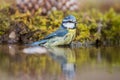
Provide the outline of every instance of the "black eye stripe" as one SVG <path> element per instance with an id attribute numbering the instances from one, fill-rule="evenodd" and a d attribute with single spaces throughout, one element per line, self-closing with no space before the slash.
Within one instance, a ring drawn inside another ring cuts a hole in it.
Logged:
<path id="1" fill-rule="evenodd" d="M 71 21 L 65 21 L 67 22 L 62 22 L 65 23 L 75 23 Z"/>
<path id="2" fill-rule="evenodd" d="M 69 21 L 67 22 L 71 23 L 73 23 L 75 22 Z"/>

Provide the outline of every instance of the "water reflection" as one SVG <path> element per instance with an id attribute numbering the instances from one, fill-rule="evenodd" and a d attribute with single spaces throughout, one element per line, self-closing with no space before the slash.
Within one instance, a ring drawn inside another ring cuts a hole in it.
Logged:
<path id="1" fill-rule="evenodd" d="M 66 80 L 72 80 L 74 78 L 75 74 L 75 63 L 76 59 L 74 50 L 73 50 L 69 48 L 64 48 L 54 47 L 50 47 L 52 48 L 47 48 L 49 52 L 49 55 L 56 61 L 61 65 L 62 70 L 66 77 Z"/>
<path id="2" fill-rule="evenodd" d="M 98 47 L 100 48 L 93 47 L 85 48 L 87 47 L 77 48 L 70 48 L 50 47 L 46 47 L 48 48 L 42 47 L 33 47 L 25 48 L 25 46 L 11 45 L 0 45 L 0 76 L 1 76 L 0 80 L 99 80 L 103 79 L 104 80 L 119 80 L 120 78 L 119 73 L 120 75 L 120 47 Z"/>
<path id="3" fill-rule="evenodd" d="M 64 80 L 73 80 L 73 79 L 75 75 L 75 63 L 76 59 L 74 50 L 70 49 L 72 48 L 68 48 L 54 47 L 45 47 L 47 48 L 43 47 L 31 47 L 29 48 L 25 48 L 23 51 L 24 53 L 29 54 L 35 54 L 35 53 L 39 54 L 43 54 L 47 53 L 53 60 L 60 64 L 62 71 L 63 72 L 66 79 Z"/>

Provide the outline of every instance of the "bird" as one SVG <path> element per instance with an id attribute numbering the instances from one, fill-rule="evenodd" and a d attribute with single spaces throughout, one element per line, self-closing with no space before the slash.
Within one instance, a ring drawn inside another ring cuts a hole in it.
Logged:
<path id="1" fill-rule="evenodd" d="M 30 46 L 57 46 L 70 45 L 73 40 L 75 39 L 76 33 L 76 22 L 77 24 L 75 16 L 71 15 L 66 16 L 64 19 L 63 19 L 61 24 L 59 28 L 54 32 L 45 37 L 41 40 L 31 43 Z"/>

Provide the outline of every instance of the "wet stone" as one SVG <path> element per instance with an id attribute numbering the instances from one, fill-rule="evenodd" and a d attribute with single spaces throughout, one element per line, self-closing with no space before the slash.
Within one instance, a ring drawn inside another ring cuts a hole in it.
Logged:
<path id="1" fill-rule="evenodd" d="M 14 31 L 12 31 L 9 35 L 10 40 L 11 39 L 15 39 L 16 37 L 16 35 Z"/>

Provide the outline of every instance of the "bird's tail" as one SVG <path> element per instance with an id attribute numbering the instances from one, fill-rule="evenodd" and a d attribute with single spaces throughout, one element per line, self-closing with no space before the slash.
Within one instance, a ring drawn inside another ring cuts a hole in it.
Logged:
<path id="1" fill-rule="evenodd" d="M 46 40 L 39 40 L 41 41 L 37 41 L 30 44 L 27 44 L 27 46 L 39 46 L 44 44 L 48 41 Z"/>

